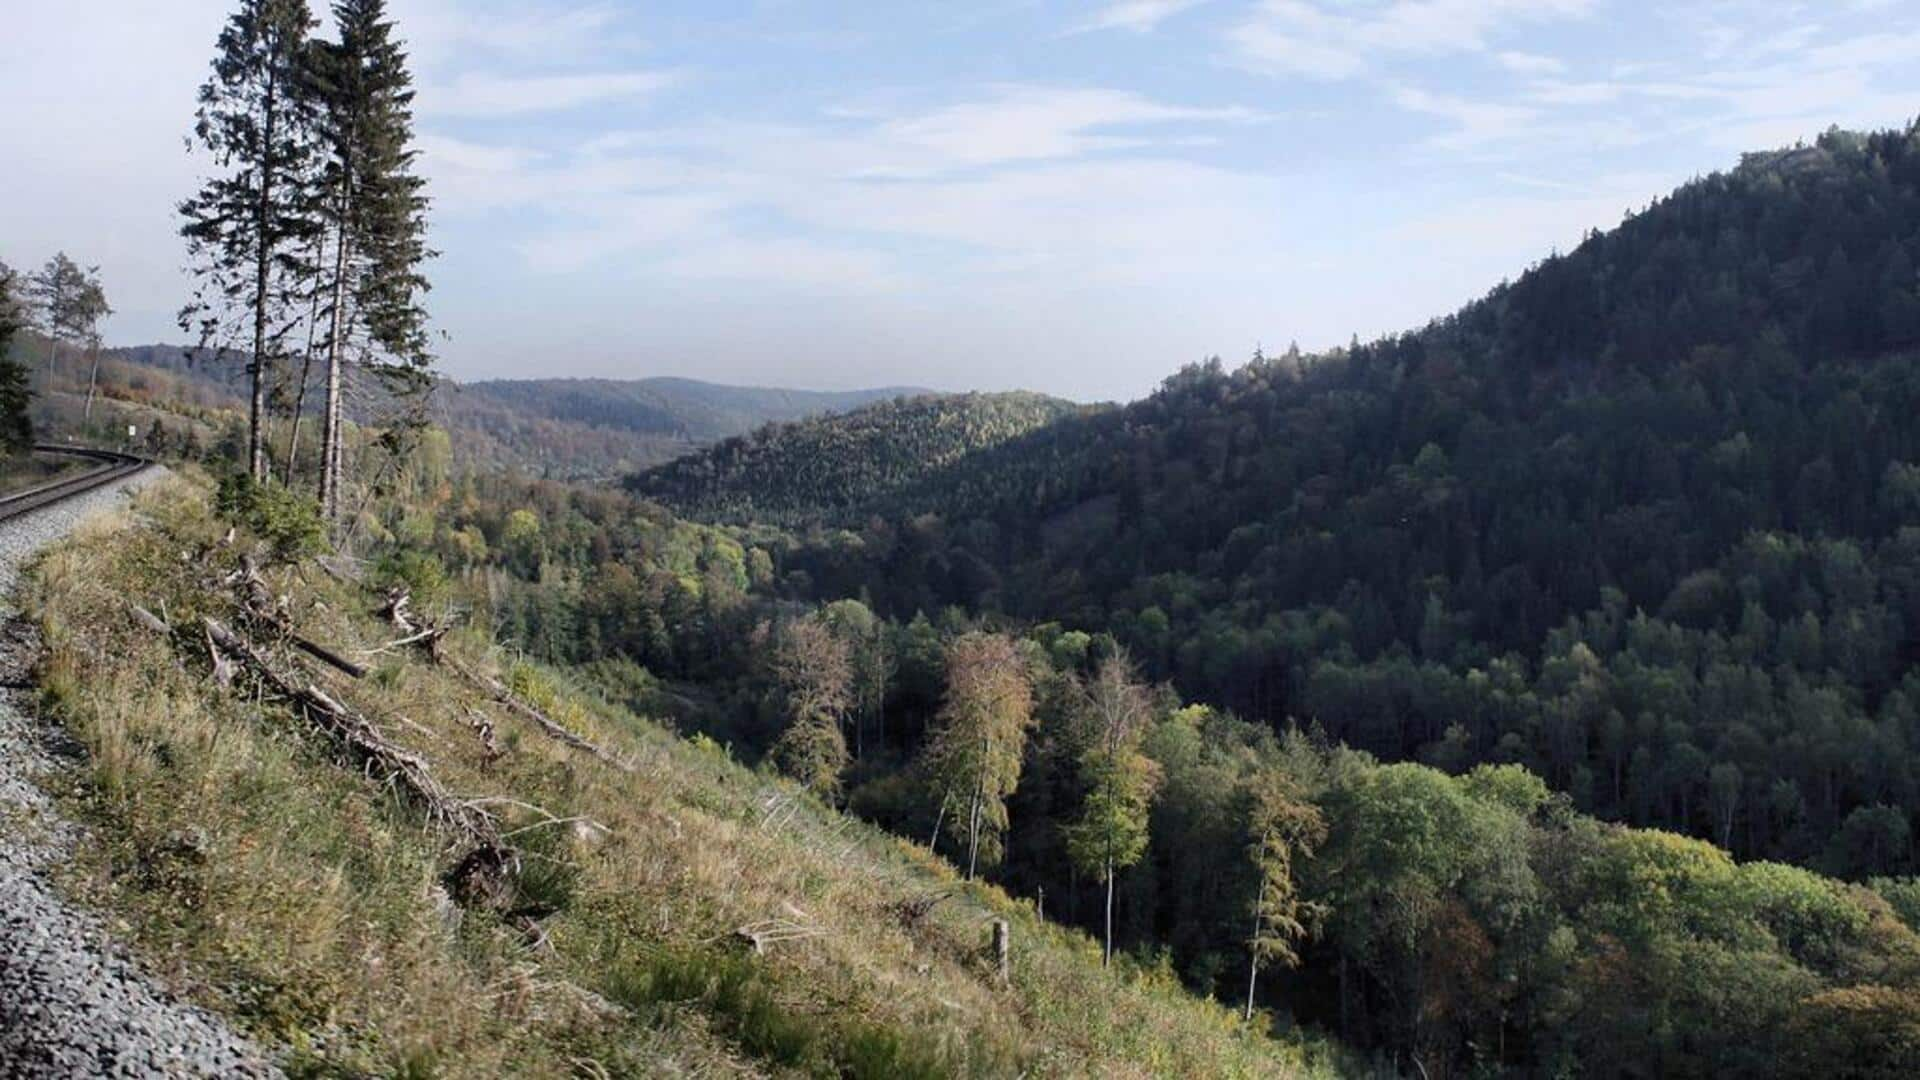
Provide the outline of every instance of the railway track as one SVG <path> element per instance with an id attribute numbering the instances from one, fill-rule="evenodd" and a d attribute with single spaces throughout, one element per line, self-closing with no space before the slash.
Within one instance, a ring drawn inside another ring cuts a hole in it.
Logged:
<path id="1" fill-rule="evenodd" d="M 94 462 L 93 466 L 81 472 L 0 496 L 0 521 L 8 520 L 37 509 L 115 482 L 138 472 L 149 464 L 148 460 L 132 455 L 80 447 L 38 443 L 34 448 L 35 453 L 73 457 Z"/>

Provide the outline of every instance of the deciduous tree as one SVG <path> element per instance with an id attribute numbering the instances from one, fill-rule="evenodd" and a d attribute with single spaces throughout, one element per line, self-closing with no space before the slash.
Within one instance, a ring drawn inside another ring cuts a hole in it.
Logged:
<path id="1" fill-rule="evenodd" d="M 972 633 L 959 638 L 948 650 L 946 695 L 935 722 L 937 729 L 927 750 L 928 772 L 937 779 L 944 798 L 956 800 L 964 811 L 955 815 L 949 828 L 967 848 L 966 877 L 973 879 L 983 849 L 989 862 L 999 861 L 1003 834 L 1008 822 L 1006 799 L 1017 787 L 1028 733 L 1033 723 L 1032 692 L 1023 657 L 1013 639 L 998 634 Z"/>
<path id="2" fill-rule="evenodd" d="M 1112 962 L 1114 885 L 1117 873 L 1137 863 L 1146 853 L 1149 836 L 1149 812 L 1160 774 L 1156 764 L 1140 751 L 1140 743 L 1151 717 L 1151 702 L 1145 688 L 1136 681 L 1131 663 L 1123 651 L 1108 655 L 1082 689 L 1079 713 L 1091 736 L 1081 762 L 1082 780 L 1087 793 L 1079 817 L 1067 830 L 1069 856 L 1082 871 L 1100 877 L 1105 887 L 1103 964 Z"/>
<path id="3" fill-rule="evenodd" d="M 1258 977 L 1263 960 L 1292 968 L 1300 963 L 1296 945 L 1307 937 L 1325 910 L 1324 905 L 1303 898 L 1293 872 L 1296 860 L 1310 858 L 1329 832 L 1322 813 L 1284 772 L 1272 768 L 1257 775 L 1252 782 L 1249 856 L 1254 867 L 1257 884 L 1253 907 L 1253 933 L 1249 940 L 1250 962 L 1244 1017 L 1251 1020 Z"/>
<path id="4" fill-rule="evenodd" d="M 772 672 L 783 693 L 787 726 L 773 748 L 773 756 L 785 773 L 829 800 L 839 795 L 842 775 L 849 758 L 841 728 L 850 700 L 852 674 L 846 645 L 816 616 L 790 622 L 781 629 L 771 657 Z"/>

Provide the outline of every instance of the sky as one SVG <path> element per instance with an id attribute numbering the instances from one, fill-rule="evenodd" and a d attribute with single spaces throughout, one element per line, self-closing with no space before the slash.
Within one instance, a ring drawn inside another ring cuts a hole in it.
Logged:
<path id="1" fill-rule="evenodd" d="M 1920 113 L 1920 0 L 1646 3 L 1641 0 L 873 0 L 622 0 L 391 0 L 417 76 L 417 143 L 432 202 L 432 309 L 442 367 L 455 378 L 682 375 L 724 382 L 830 389 L 909 384 L 951 390 L 1033 389 L 1084 400 L 1137 398 L 1186 362 L 1346 343 L 1424 324 L 1687 180 L 1829 127 L 1902 127 Z M 229 0 L 23 0 L 0 48 L 0 258 L 20 269 L 62 251 L 99 268 L 116 312 L 104 329 L 115 344 L 184 339 L 172 320 L 188 291 L 173 209 L 208 165 L 184 141 Z"/>

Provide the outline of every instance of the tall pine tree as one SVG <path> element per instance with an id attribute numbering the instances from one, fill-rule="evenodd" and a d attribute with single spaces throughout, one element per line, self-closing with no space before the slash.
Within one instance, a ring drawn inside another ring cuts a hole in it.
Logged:
<path id="1" fill-rule="evenodd" d="M 197 286 L 195 296 L 181 314 L 182 329 L 198 329 L 201 347 L 214 346 L 221 355 L 250 338 L 248 472 L 259 483 L 267 480 L 266 390 L 272 366 L 283 350 L 286 334 L 298 323 L 304 291 L 312 286 L 311 239 L 319 224 L 315 212 L 314 145 L 304 86 L 304 62 L 313 20 L 306 0 L 244 0 L 219 37 L 211 78 L 201 87 L 194 138 L 211 156 L 218 172 L 179 207 Z"/>
<path id="2" fill-rule="evenodd" d="M 425 245 L 426 209 L 422 180 L 413 173 L 411 77 L 384 0 L 339 0 L 332 6 L 340 41 L 315 43 L 309 54 L 308 76 L 323 153 L 321 213 L 330 246 L 323 274 L 326 366 L 320 493 L 324 513 L 338 517 L 343 469 L 343 417 L 348 356 L 356 347 L 385 388 L 403 399 L 427 390 L 430 355 L 421 298 L 429 286 L 419 267 L 432 254 Z"/>

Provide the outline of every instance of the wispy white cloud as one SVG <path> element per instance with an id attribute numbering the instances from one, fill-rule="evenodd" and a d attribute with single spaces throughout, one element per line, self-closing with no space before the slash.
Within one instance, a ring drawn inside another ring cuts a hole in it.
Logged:
<path id="1" fill-rule="evenodd" d="M 1087 252 L 1100 251 L 1094 273 L 1121 276 L 1192 261 L 1201 249 L 1213 260 L 1244 239 L 1244 215 L 1277 196 L 1269 181 L 1175 159 L 1200 127 L 1254 123 L 1259 115 L 1247 110 L 1187 107 L 1111 90 L 1001 86 L 974 100 L 909 114 L 829 117 L 814 125 L 717 124 L 652 129 L 594 139 L 559 154 L 441 139 L 426 145 L 422 160 L 453 212 L 496 214 L 507 208 L 579 208 L 540 228 L 520 250 L 536 271 L 565 273 L 611 258 L 643 258 L 674 274 L 800 280 L 806 271 L 853 289 L 897 288 L 929 272 L 897 248 L 935 243 L 950 252 L 939 272 L 1087 272 Z"/>
<path id="2" fill-rule="evenodd" d="M 1197 6 L 1207 0 L 1116 0 L 1073 28 L 1075 32 L 1089 32 L 1106 30 L 1121 30 L 1144 33 L 1157 29 L 1162 22 Z"/>
<path id="3" fill-rule="evenodd" d="M 1554 57 L 1519 51 L 1509 50 L 1497 53 L 1496 60 L 1506 69 L 1517 74 L 1532 76 L 1549 76 L 1562 74 L 1568 69 L 1565 62 Z"/>
<path id="4" fill-rule="evenodd" d="M 1259 70 L 1324 79 L 1346 79 L 1370 70 L 1379 58 L 1488 52 L 1497 35 L 1518 25 L 1585 16 L 1592 11 L 1597 0 L 1401 0 L 1365 7 L 1314 0 L 1263 0 L 1230 32 L 1229 39 L 1240 63 Z"/>
<path id="5" fill-rule="evenodd" d="M 565 110 L 609 102 L 629 101 L 650 95 L 674 83 L 676 76 L 668 72 L 635 71 L 627 72 L 509 75 L 475 72 L 460 75 L 448 83 L 423 87 L 418 98 L 420 111 L 426 116 L 503 117 Z"/>

